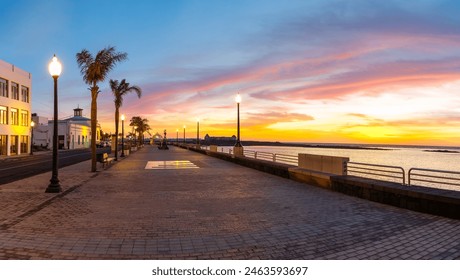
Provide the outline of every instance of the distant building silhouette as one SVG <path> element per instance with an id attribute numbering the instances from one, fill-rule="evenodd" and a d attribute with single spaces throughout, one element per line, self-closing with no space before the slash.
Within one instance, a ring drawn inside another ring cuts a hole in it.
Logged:
<path id="1" fill-rule="evenodd" d="M 213 137 L 208 135 L 210 134 L 206 134 L 206 135 L 204 138 L 205 144 L 208 145 L 233 145 L 236 141 L 236 136 L 234 135 L 230 137 L 225 136 L 221 136 Z"/>

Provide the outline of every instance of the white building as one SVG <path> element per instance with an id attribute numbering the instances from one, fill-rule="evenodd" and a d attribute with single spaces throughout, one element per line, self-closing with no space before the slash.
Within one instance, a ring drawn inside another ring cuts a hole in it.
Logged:
<path id="1" fill-rule="evenodd" d="M 74 116 L 69 118 L 58 120 L 58 149 L 70 149 L 89 148 L 91 139 L 91 120 L 83 116 L 82 113 L 83 109 L 77 107 L 74 111 Z M 33 139 L 34 145 L 47 147 L 51 149 L 52 147 L 53 128 L 54 120 L 48 120 L 45 118 L 34 115 L 33 119 L 36 124 L 39 124 L 34 127 L 34 135 Z M 96 136 L 97 135 L 96 141 L 98 143 L 100 127 L 98 124 Z"/>
<path id="2" fill-rule="evenodd" d="M 5 156 L 24 154 L 30 152 L 30 139 L 31 99 L 32 79 L 31 74 L 8 63 L 0 60 L 0 156 Z"/>
<path id="3" fill-rule="evenodd" d="M 32 120 L 34 123 L 32 139 L 33 145 L 36 146 L 46 147 L 49 146 L 49 137 L 48 135 L 49 133 L 48 128 L 49 130 L 48 123 L 48 118 L 39 116 L 35 113 L 33 113 L 32 116 Z"/>

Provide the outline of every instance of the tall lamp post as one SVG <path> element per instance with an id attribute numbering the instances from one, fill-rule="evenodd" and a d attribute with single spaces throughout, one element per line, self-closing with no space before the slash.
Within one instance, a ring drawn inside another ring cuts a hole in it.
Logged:
<path id="1" fill-rule="evenodd" d="M 240 109 L 241 97 L 239 93 L 238 93 L 235 99 L 235 100 L 237 104 L 237 140 L 235 146 L 236 147 L 242 147 L 240 140 Z"/>
<path id="2" fill-rule="evenodd" d="M 200 145 L 199 136 L 199 121 L 201 120 L 197 119 L 197 142 L 196 140 L 198 147 Z"/>
<path id="3" fill-rule="evenodd" d="M 240 109 L 241 97 L 239 93 L 238 93 L 235 99 L 235 100 L 237 104 L 237 140 L 234 146 L 233 151 L 234 156 L 244 156 L 244 152 L 243 147 L 240 140 Z"/>
<path id="4" fill-rule="evenodd" d="M 58 60 L 54 54 L 54 56 L 48 68 L 50 74 L 53 78 L 54 82 L 54 111 L 53 134 L 53 147 L 52 176 L 50 180 L 50 183 L 47 188 L 45 192 L 48 193 L 58 193 L 62 191 L 59 181 L 58 176 L 58 102 L 57 81 L 62 70 L 62 65 Z"/>
<path id="5" fill-rule="evenodd" d="M 124 150 L 124 125 L 125 115 L 123 114 L 121 115 L 122 125 L 122 151 L 120 157 L 125 157 Z"/>
<path id="6" fill-rule="evenodd" d="M 33 129 L 35 125 L 34 121 L 31 121 L 30 125 L 31 127 L 31 142 L 30 151 L 30 155 L 33 155 Z"/>
<path id="7" fill-rule="evenodd" d="M 179 129 L 176 129 L 176 144 L 178 147 L 178 133 Z"/>
<path id="8" fill-rule="evenodd" d="M 185 130 L 186 126 L 184 124 L 183 129 L 183 140 L 185 146 L 186 141 L 185 134 Z"/>

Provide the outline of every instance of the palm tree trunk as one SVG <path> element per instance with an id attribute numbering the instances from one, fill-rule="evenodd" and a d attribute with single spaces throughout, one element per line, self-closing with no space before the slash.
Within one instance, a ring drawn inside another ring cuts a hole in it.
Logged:
<path id="1" fill-rule="evenodd" d="M 96 172 L 97 170 L 97 165 L 96 146 L 97 114 L 97 97 L 99 88 L 98 87 L 94 82 L 91 88 L 91 99 L 92 97 L 91 104 L 91 172 Z"/>
<path id="2" fill-rule="evenodd" d="M 119 107 L 116 107 L 115 114 L 115 129 L 116 139 L 115 143 L 112 143 L 112 145 L 115 144 L 115 161 L 119 160 L 118 159 L 118 139 L 119 131 L 118 133 L 119 125 Z"/>

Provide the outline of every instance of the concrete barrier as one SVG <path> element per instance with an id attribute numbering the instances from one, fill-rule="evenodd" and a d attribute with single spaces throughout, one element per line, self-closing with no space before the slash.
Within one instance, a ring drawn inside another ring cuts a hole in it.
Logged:
<path id="1" fill-rule="evenodd" d="M 206 154 L 207 150 L 201 149 L 202 148 L 197 148 L 196 145 L 188 145 L 186 148 L 186 149 L 196 152 L 203 154 Z"/>
<path id="2" fill-rule="evenodd" d="M 298 167 L 309 170 L 323 173 L 327 173 L 337 175 L 346 175 L 346 167 L 348 161 L 349 163 L 349 158 L 343 157 L 328 156 L 308 154 L 298 154 Z"/>
<path id="3" fill-rule="evenodd" d="M 291 167 L 288 169 L 289 173 L 289 178 L 299 182 L 306 183 L 311 185 L 318 186 L 323 188 L 330 189 L 331 187 L 331 176 L 337 176 L 333 174 L 320 172 L 296 167 Z"/>
<path id="4" fill-rule="evenodd" d="M 244 148 L 242 147 L 233 147 L 233 152 L 234 156 L 243 157 L 244 155 Z"/>

